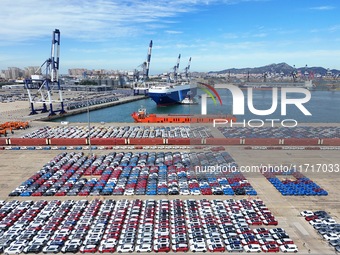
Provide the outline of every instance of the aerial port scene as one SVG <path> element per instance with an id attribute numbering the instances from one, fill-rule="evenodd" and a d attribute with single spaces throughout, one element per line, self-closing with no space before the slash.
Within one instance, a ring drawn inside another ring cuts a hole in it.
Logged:
<path id="1" fill-rule="evenodd" d="M 338 193 L 340 177 L 340 92 L 339 3 L 331 0 L 299 1 L 265 0 L 159 1 L 117 0 L 69 1 L 17 0 L 15 6 L 8 0 L 2 0 L 0 16 L 6 25 L 1 28 L 0 60 L 0 254 L 124 253 L 131 254 L 203 254 L 256 253 L 333 255 L 340 253 L 340 197 Z"/>

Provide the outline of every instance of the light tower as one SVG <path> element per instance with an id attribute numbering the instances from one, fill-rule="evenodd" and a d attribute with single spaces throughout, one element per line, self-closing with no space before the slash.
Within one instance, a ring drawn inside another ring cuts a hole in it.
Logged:
<path id="1" fill-rule="evenodd" d="M 45 76 L 36 75 L 32 75 L 30 79 L 25 79 L 25 87 L 27 90 L 30 102 L 31 107 L 31 111 L 30 115 L 37 114 L 37 111 L 41 111 L 41 113 L 48 112 L 47 105 L 45 104 L 49 104 L 49 116 L 56 115 L 56 111 L 63 115 L 65 113 L 62 92 L 60 85 L 59 76 L 60 42 L 60 32 L 58 28 L 53 31 L 52 38 L 51 55 L 39 68 L 36 73 L 41 71 L 41 70 L 45 69 Z M 58 90 L 59 98 L 55 100 L 52 99 L 52 89 L 57 86 Z M 37 87 L 37 83 L 39 88 L 36 96 L 33 95 L 31 90 Z M 53 103 L 60 103 L 60 110 L 53 109 Z M 35 108 L 34 104 L 42 104 L 42 108 L 38 109 Z M 35 97 L 40 94 L 39 98 Z"/>

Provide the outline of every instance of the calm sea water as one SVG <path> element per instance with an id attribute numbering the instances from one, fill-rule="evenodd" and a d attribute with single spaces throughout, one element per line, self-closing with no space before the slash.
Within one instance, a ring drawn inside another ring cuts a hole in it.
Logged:
<path id="1" fill-rule="evenodd" d="M 268 119 L 294 119 L 299 122 L 330 123 L 340 123 L 340 91 L 311 91 L 311 100 L 304 105 L 313 116 L 305 116 L 295 105 L 287 105 L 287 116 L 281 116 L 281 106 L 280 101 L 275 112 L 269 116 L 258 116 L 254 115 L 248 110 L 247 103 L 245 103 L 245 115 L 236 115 L 238 120 L 261 119 L 263 120 Z M 133 122 L 131 113 L 138 110 L 141 106 L 145 107 L 149 113 L 171 114 L 199 114 L 201 111 L 201 105 L 178 105 L 163 107 L 157 107 L 155 103 L 150 99 L 144 99 L 124 104 L 96 110 L 90 112 L 90 122 Z M 232 98 L 231 93 L 227 90 L 218 89 L 223 105 L 215 104 L 212 99 L 208 99 L 208 114 L 229 114 L 232 110 Z M 272 104 L 272 90 L 253 90 L 253 101 L 255 109 L 269 109 Z M 87 112 L 75 115 L 52 120 L 56 122 L 67 121 L 71 123 L 78 122 L 88 122 Z M 303 97 L 305 95 L 299 94 L 289 94 L 289 98 Z M 245 97 L 248 93 L 244 90 Z M 280 100 L 280 90 L 278 96 Z"/>

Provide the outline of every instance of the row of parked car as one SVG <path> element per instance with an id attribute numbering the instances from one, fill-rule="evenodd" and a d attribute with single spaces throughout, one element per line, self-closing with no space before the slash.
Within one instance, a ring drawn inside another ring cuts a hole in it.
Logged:
<path id="1" fill-rule="evenodd" d="M 85 100 L 66 102 L 66 110 L 71 110 L 86 107 L 94 105 L 103 104 L 111 102 L 118 101 L 119 99 L 118 97 L 114 96 L 108 96 L 106 97 L 92 98 L 88 100 Z"/>
<path id="2" fill-rule="evenodd" d="M 200 171 L 192 168 L 192 164 L 201 165 L 231 164 L 237 166 L 231 157 L 227 152 L 220 152 L 129 152 L 111 153 L 107 155 L 95 156 L 97 155 L 87 156 L 82 152 L 64 152 L 58 155 L 45 165 L 36 173 L 12 191 L 8 196 L 65 196 L 114 195 L 224 195 L 256 195 L 256 192 L 243 174 L 237 171 L 222 171 L 218 172 Z"/>
<path id="3" fill-rule="evenodd" d="M 234 127 L 218 127 L 218 130 L 227 138 L 330 138 L 339 137 L 340 131 L 340 127 L 330 126 L 322 126 L 318 127 L 306 126 L 299 126 L 287 128 L 285 127 L 241 127 L 238 125 Z"/>
<path id="4" fill-rule="evenodd" d="M 25 135 L 22 138 L 86 138 L 90 135 L 91 138 L 206 138 L 213 137 L 209 128 L 205 127 L 181 126 L 92 126 L 89 133 L 88 127 L 84 126 L 66 126 L 52 127 L 46 126 Z"/>
<path id="5" fill-rule="evenodd" d="M 261 226 L 271 213 L 262 200 L 208 200 L 204 199 L 200 200 L 182 200 L 178 199 L 172 200 L 138 200 L 101 200 L 95 199 L 91 201 L 85 200 L 47 201 L 43 200 L 35 201 L 0 201 L 0 252 L 7 254 L 34 253 L 78 253 L 90 253 L 99 252 L 103 253 L 152 252 L 207 252 L 241 251 L 252 252 L 297 252 L 298 249 L 285 230 L 281 228 L 265 228 Z M 251 224 L 256 227 L 250 228 Z"/>
<path id="6" fill-rule="evenodd" d="M 333 247 L 335 247 L 334 248 L 336 252 L 340 252 L 340 223 L 339 223 L 334 219 L 326 212 L 321 210 L 317 211 L 306 210 L 301 212 L 300 211 L 300 215 L 304 217 L 306 221 L 308 221 L 323 239 L 323 240 L 328 241 L 329 245 Z"/>

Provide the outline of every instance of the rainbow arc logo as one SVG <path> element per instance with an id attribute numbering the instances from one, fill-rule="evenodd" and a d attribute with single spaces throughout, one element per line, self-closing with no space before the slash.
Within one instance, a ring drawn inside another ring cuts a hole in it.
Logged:
<path id="1" fill-rule="evenodd" d="M 217 104 L 217 102 L 215 98 L 215 97 L 216 96 L 216 97 L 219 101 L 220 105 L 222 105 L 222 101 L 220 96 L 218 92 L 217 92 L 215 88 L 208 84 L 200 82 L 197 83 L 203 86 L 200 88 L 207 94 L 211 97 L 215 105 Z M 212 94 L 212 92 L 215 94 L 215 96 Z"/>

